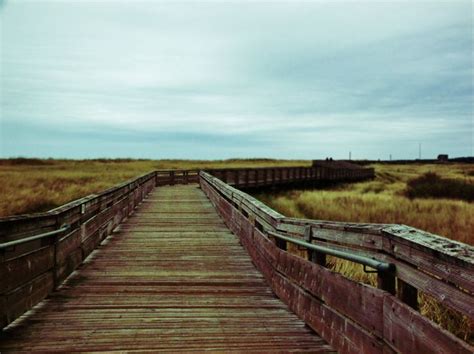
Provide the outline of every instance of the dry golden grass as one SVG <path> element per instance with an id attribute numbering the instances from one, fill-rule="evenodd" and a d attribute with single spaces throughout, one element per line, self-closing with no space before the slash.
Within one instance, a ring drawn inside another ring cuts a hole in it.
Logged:
<path id="1" fill-rule="evenodd" d="M 433 171 L 442 177 L 462 180 L 473 184 L 474 178 L 468 174 L 474 170 L 474 166 L 457 164 L 455 165 L 375 165 L 376 171 L 376 178 L 372 181 L 348 184 L 321 190 L 299 190 L 256 195 L 259 199 L 283 214 L 290 216 L 326 220 L 378 223 L 392 223 L 405 224 L 469 244 L 474 244 L 474 204 L 460 200 L 444 199 L 424 199 L 418 198 L 410 199 L 405 196 L 406 182 L 428 171 Z"/>
<path id="2" fill-rule="evenodd" d="M 288 216 L 324 220 L 381 223 L 392 223 L 405 224 L 472 245 L 474 244 L 474 204 L 465 201 L 446 199 L 410 199 L 405 196 L 408 181 L 430 171 L 444 178 L 459 180 L 469 183 L 474 183 L 474 166 L 466 164 L 426 165 L 389 165 L 375 164 L 376 178 L 371 181 L 349 184 L 318 190 L 295 190 L 256 195 L 257 198 L 281 213 Z M 468 318 L 442 306 L 426 294 L 419 294 L 420 312 L 464 340 L 473 342 L 472 324 Z M 330 258 L 330 268 L 352 279 L 376 286 L 376 279 L 374 275 L 364 273 L 361 266 L 350 262 Z"/>
<path id="3" fill-rule="evenodd" d="M 345 185 L 322 190 L 298 190 L 256 195 L 265 203 L 287 216 L 342 221 L 385 223 L 402 223 L 470 244 L 474 244 L 474 204 L 462 201 L 445 199 L 409 199 L 405 197 L 406 182 L 427 172 L 432 171 L 445 178 L 458 179 L 471 183 L 474 178 L 474 166 L 466 164 L 428 165 L 388 165 L 376 164 L 376 180 Z M 70 201 L 105 189 L 146 172 L 158 169 L 180 169 L 246 167 L 298 166 L 309 165 L 311 161 L 297 161 L 260 159 L 242 160 L 235 159 L 218 161 L 158 160 L 0 160 L 0 216 L 46 211 Z M 472 341 L 471 327 L 467 319 L 441 306 L 435 301 L 424 294 L 420 294 L 421 312 L 465 340 Z M 364 273 L 361 266 L 348 262 L 330 258 L 330 265 L 332 269 L 358 281 L 375 285 L 374 275 Z"/>
<path id="4" fill-rule="evenodd" d="M 13 159 L 11 160 L 0 160 L 0 216 L 6 216 L 45 211 L 90 194 L 99 192 L 119 183 L 155 169 L 187 169 L 237 167 L 293 166 L 308 165 L 310 161 L 297 161 L 262 159 L 239 159 L 216 161 L 178 160 L 110 160 L 104 159 L 75 161 L 77 160 L 46 160 L 24 159 Z"/>

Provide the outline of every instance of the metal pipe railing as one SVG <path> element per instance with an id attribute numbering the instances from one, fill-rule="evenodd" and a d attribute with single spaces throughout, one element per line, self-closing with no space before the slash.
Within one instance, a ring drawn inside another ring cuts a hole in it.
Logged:
<path id="1" fill-rule="evenodd" d="M 0 250 L 2 250 L 22 244 L 36 240 L 54 236 L 65 232 L 69 230 L 70 229 L 70 225 L 66 225 L 59 229 L 41 234 L 20 239 L 8 242 L 2 243 L 0 245 Z"/>
<path id="2" fill-rule="evenodd" d="M 276 238 L 281 239 L 294 244 L 305 247 L 311 250 L 333 256 L 343 259 L 361 264 L 375 269 L 380 272 L 392 272 L 396 269 L 394 264 L 385 262 L 372 258 L 330 248 L 329 247 L 319 246 L 299 239 L 286 236 L 270 231 L 266 232 L 271 236 Z"/>

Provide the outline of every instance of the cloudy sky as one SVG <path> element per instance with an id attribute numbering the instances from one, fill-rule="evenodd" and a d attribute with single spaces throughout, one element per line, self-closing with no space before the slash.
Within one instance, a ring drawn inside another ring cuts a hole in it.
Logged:
<path id="1" fill-rule="evenodd" d="M 461 156 L 473 155 L 473 22 L 471 1 L 426 2 L 420 1 L 205 2 L 125 1 L 42 1 L 0 0 L 1 72 L 0 156 L 70 157 L 222 158 L 239 157 L 322 158 L 329 156 L 346 159 L 351 150 L 353 158 L 417 158 L 420 142 L 423 158 L 431 158 L 440 153 Z"/>

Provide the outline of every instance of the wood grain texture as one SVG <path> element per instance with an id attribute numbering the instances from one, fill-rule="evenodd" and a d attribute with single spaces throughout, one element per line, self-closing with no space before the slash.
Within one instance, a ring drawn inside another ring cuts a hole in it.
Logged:
<path id="1" fill-rule="evenodd" d="M 396 264 L 400 284 L 405 279 L 410 279 L 398 295 L 409 304 L 404 303 L 395 297 L 395 274 L 388 274 L 384 282 L 383 290 L 374 288 L 352 281 L 321 266 L 289 253 L 277 247 L 264 231 L 257 228 L 255 214 L 236 207 L 227 196 L 228 187 L 222 185 L 213 178 L 202 178 L 201 186 L 228 226 L 239 238 L 256 265 L 270 284 L 275 292 L 295 313 L 337 350 L 343 353 L 418 353 L 464 353 L 473 352 L 472 346 L 444 330 L 414 310 L 417 285 L 424 290 L 441 291 L 437 298 L 443 298 L 448 294 L 452 294 L 454 299 L 444 302 L 468 315 L 472 315 L 472 296 L 465 292 L 415 268 L 406 261 L 384 253 L 385 247 L 383 225 L 333 223 L 329 222 L 280 218 L 277 219 L 277 229 L 282 230 L 281 225 L 291 226 L 284 230 L 307 238 L 315 235 L 314 228 L 332 230 L 318 240 L 340 249 L 351 250 L 361 254 L 367 253 Z M 347 233 L 349 241 L 343 246 L 345 239 L 342 235 L 338 235 L 337 230 L 342 234 Z M 436 337 L 435 341 L 430 341 L 430 337 Z M 352 250 L 353 245 L 359 246 Z"/>
<path id="2" fill-rule="evenodd" d="M 89 351 L 140 350 L 189 351 L 193 350 L 277 352 L 333 352 L 330 346 L 293 314 L 283 302 L 275 297 L 264 277 L 257 270 L 236 237 L 228 230 L 200 189 L 195 185 L 159 187 L 144 201 L 136 212 L 101 244 L 60 289 L 52 294 L 49 298 L 5 330 L 0 341 L 0 351 L 18 351 L 83 350 Z"/>

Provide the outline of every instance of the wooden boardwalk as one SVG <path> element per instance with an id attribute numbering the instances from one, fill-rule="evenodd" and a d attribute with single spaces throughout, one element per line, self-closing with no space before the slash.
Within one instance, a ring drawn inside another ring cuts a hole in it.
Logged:
<path id="1" fill-rule="evenodd" d="M 261 274 L 253 265 L 249 256 L 239 243 L 238 238 L 228 230 L 207 198 L 197 185 L 180 185 L 156 188 L 131 217 L 118 228 L 56 292 L 5 330 L 0 341 L 0 352 L 17 351 L 124 351 L 190 351 L 194 350 L 275 352 L 282 351 L 332 352 L 331 347 L 292 313 L 284 303 L 275 296 Z"/>

